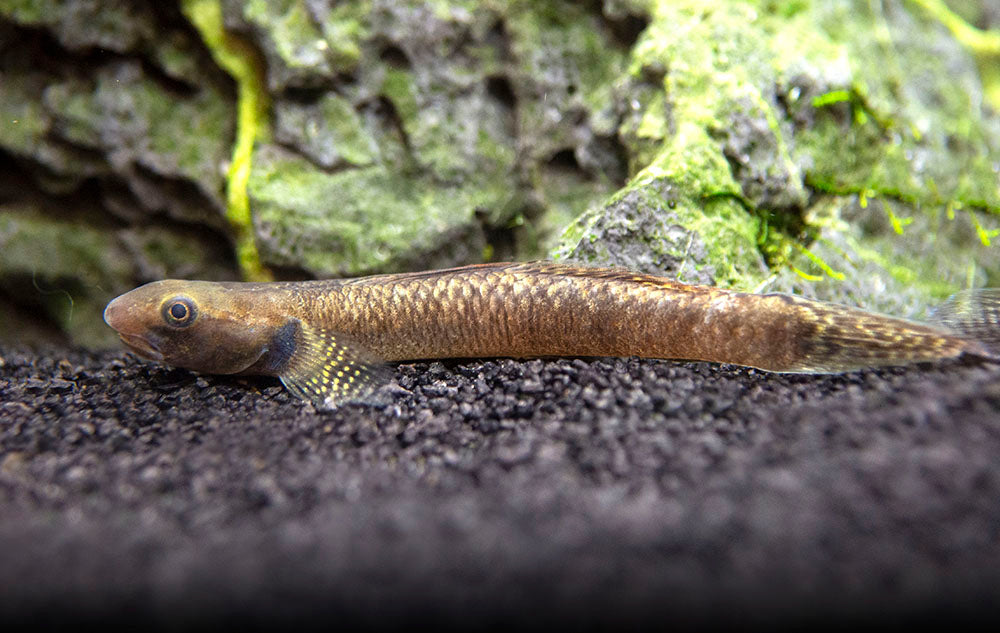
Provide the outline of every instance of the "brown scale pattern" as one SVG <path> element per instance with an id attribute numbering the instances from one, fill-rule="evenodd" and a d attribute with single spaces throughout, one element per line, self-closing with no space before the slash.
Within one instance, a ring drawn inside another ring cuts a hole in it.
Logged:
<path id="1" fill-rule="evenodd" d="M 314 282 L 293 287 L 305 322 L 347 334 L 386 361 L 466 357 L 635 356 L 727 362 L 776 371 L 842 371 L 868 366 L 896 364 L 956 356 L 969 349 L 968 341 L 939 329 L 851 308 L 779 295 L 753 295 L 700 286 L 690 286 L 657 277 L 618 270 L 575 268 L 553 264 L 493 264 L 421 273 L 377 276 L 346 281 Z"/>

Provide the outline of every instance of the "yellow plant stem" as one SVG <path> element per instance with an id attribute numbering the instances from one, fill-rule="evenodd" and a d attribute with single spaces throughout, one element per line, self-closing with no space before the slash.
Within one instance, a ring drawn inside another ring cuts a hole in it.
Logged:
<path id="1" fill-rule="evenodd" d="M 263 77 L 263 65 L 254 49 L 244 41 L 226 31 L 223 22 L 220 0 L 182 0 L 181 5 L 183 13 L 199 32 L 217 64 L 233 78 L 237 86 L 237 117 L 235 141 L 227 181 L 227 218 L 235 235 L 237 259 L 244 277 L 249 280 L 267 280 L 272 277 L 262 264 L 255 241 L 247 187 L 251 170 L 254 144 L 261 135 L 266 134 L 268 117 L 268 100 Z"/>
<path id="2" fill-rule="evenodd" d="M 1000 108 L 1000 74 L 997 70 L 1000 65 L 1000 29 L 982 30 L 971 25 L 949 8 L 943 0 L 909 0 L 924 10 L 948 29 L 959 42 L 970 50 L 975 57 L 981 70 L 986 98 L 995 108 Z"/>

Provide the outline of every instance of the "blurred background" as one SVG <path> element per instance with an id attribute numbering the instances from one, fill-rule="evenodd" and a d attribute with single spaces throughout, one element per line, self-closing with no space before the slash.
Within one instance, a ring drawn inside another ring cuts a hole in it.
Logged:
<path id="1" fill-rule="evenodd" d="M 962 287 L 1000 285 L 1000 116 L 1000 3 L 993 0 L 594 1 L 179 0 L 0 0 L 0 344 L 112 346 L 116 336 L 100 319 L 105 302 L 143 282 L 172 277 L 223 280 L 351 276 L 498 260 L 546 258 L 626 266 L 690 281 L 760 291 L 791 291 L 920 318 L 928 305 Z"/>

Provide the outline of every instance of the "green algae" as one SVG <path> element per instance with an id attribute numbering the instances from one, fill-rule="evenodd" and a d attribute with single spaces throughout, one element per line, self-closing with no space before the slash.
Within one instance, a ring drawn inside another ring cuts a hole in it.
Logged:
<path id="1" fill-rule="evenodd" d="M 101 162 L 101 152 L 208 192 L 226 187 L 226 205 L 244 278 L 264 277 L 264 264 L 328 277 L 471 261 L 491 256 L 490 232 L 516 235 L 511 252 L 530 259 L 548 248 L 557 257 L 626 265 L 744 289 L 788 290 L 916 316 L 929 301 L 967 285 L 1000 284 L 997 122 L 981 105 L 998 84 L 987 32 L 963 29 L 924 0 L 829 0 L 624 1 L 602 3 L 440 0 L 400 3 L 227 2 L 225 20 L 247 36 L 246 41 L 226 33 L 219 1 L 183 0 L 182 7 L 220 67 L 237 81 L 237 120 L 230 172 L 222 175 L 222 157 L 196 140 L 229 142 L 233 126 L 230 99 L 196 76 L 184 39 L 166 38 L 151 50 L 145 22 L 115 27 L 111 50 L 126 51 L 199 89 L 174 95 L 169 82 L 137 72 L 138 60 L 117 60 L 85 80 L 58 80 L 3 68 L 0 108 L 13 123 L 2 141 L 5 152 L 34 161 L 64 180 L 61 190 L 116 169 Z M 132 228 L 128 260 L 143 267 L 142 276 L 198 273 L 169 262 L 170 250 L 199 263 L 183 238 L 158 242 Z M 62 43 L 103 42 L 101 31 L 79 37 L 58 18 L 59 2 L 0 5 L 9 20 L 53 30 Z M 634 45 L 608 24 L 638 14 L 649 22 Z M 209 222 L 209 203 L 184 221 Z M 146 128 L 108 125 L 103 120 L 145 121 Z M 272 98 L 278 148 L 269 142 Z M 40 86 L 46 89 L 42 103 L 29 97 Z M 550 238 L 568 224 L 557 245 Z"/>
<path id="2" fill-rule="evenodd" d="M 357 0 L 353 2 L 340 3 L 330 8 L 329 12 L 321 21 L 320 26 L 332 68 L 337 72 L 353 72 L 361 62 L 363 53 L 362 49 L 363 43 L 369 32 L 367 18 L 371 10 L 371 3 L 366 0 Z"/>
<path id="3" fill-rule="evenodd" d="M 0 15 L 20 24 L 34 26 L 45 26 L 51 28 L 62 44 L 70 48 L 100 48 L 120 52 L 124 52 L 135 46 L 141 37 L 152 30 L 145 16 L 128 3 L 68 2 L 64 0 L 6 0 L 0 3 Z"/>
<path id="4" fill-rule="evenodd" d="M 238 16 L 262 35 L 258 40 L 268 60 L 269 67 L 268 82 L 275 92 L 288 85 L 301 86 L 312 85 L 338 73 L 352 73 L 361 61 L 363 53 L 362 47 L 368 32 L 367 19 L 372 10 L 371 3 L 366 1 L 338 3 L 319 15 L 309 8 L 309 3 L 302 0 L 252 0 L 241 5 Z"/>
<path id="5" fill-rule="evenodd" d="M 911 314 L 921 313 L 921 306 L 972 283 L 979 285 L 995 275 L 996 258 L 987 247 L 990 231 L 983 228 L 1000 210 L 997 139 L 991 138 L 977 99 L 983 93 L 974 69 L 952 42 L 947 42 L 927 17 L 916 15 L 905 35 L 882 14 L 872 13 L 866 16 L 879 26 L 880 37 L 864 39 L 855 34 L 850 46 L 855 70 L 849 98 L 843 104 L 812 100 L 812 125 L 798 134 L 801 152 L 812 164 L 805 180 L 812 189 L 837 198 L 824 211 L 810 213 L 822 239 L 812 250 L 823 253 L 832 268 L 849 278 L 862 274 L 882 280 L 881 287 L 872 288 L 874 297 L 848 290 L 848 298 Z M 838 299 L 845 294 L 829 283 L 829 275 L 818 270 L 823 278 L 815 287 Z M 846 213 L 855 220 L 834 234 L 828 221 Z M 866 71 L 880 64 L 893 72 L 880 75 Z M 962 240 L 936 239 L 945 234 L 962 234 Z M 956 218 L 950 210 L 963 207 L 967 212 Z M 840 254 L 829 251 L 828 244 L 837 244 Z M 856 277 L 845 286 L 865 284 Z M 847 36 L 852 30 L 840 26 L 837 31 Z M 964 66 L 963 75 L 954 71 Z M 804 268 L 817 272 L 805 262 Z"/>
<path id="6" fill-rule="evenodd" d="M 648 246 L 662 262 L 657 267 L 673 274 L 684 260 L 686 247 L 693 240 L 708 247 L 707 255 L 689 270 L 687 279 L 750 288 L 760 283 L 763 273 L 755 242 L 760 231 L 760 220 L 744 211 L 737 199 L 743 195 L 727 159 L 713 135 L 719 116 L 714 110 L 738 100 L 756 105 L 758 98 L 744 99 L 750 91 L 730 78 L 717 81 L 710 55 L 694 46 L 711 46 L 712 33 L 699 31 L 712 25 L 697 19 L 679 20 L 685 9 L 662 7 L 633 49 L 629 73 L 636 81 L 653 88 L 642 91 L 644 98 L 628 102 L 634 114 L 622 123 L 621 137 L 634 157 L 630 164 L 636 172 L 625 191 L 634 193 L 644 200 L 644 207 L 669 219 L 671 226 L 679 227 L 681 233 L 670 241 L 655 233 L 647 236 Z M 598 226 L 609 210 L 617 211 L 618 195 L 603 206 L 592 210 L 567 231 L 553 257 L 594 261 L 592 257 L 581 257 L 581 253 L 592 251 L 588 227 Z M 676 194 L 670 201 L 658 199 L 665 182 Z M 647 164 L 634 160 L 635 156 L 646 157 Z M 736 93 L 723 91 L 725 87 L 736 89 Z M 721 52 L 719 56 L 725 58 L 732 53 Z"/>
<path id="7" fill-rule="evenodd" d="M 521 146 L 522 159 L 541 208 L 518 218 L 519 242 L 516 252 L 522 258 L 536 258 L 557 246 L 560 233 L 574 218 L 600 202 L 620 187 L 626 166 L 619 167 L 616 160 L 596 161 L 590 158 L 593 148 L 617 135 L 616 94 L 628 63 L 628 48 L 610 38 L 598 15 L 579 4 L 518 1 L 503 6 L 503 22 L 510 41 L 510 51 L 516 71 L 513 76 L 525 98 L 519 99 L 515 113 L 518 135 L 531 141 Z M 592 140 L 582 145 L 575 121 L 585 122 Z M 569 164 L 563 165 L 553 160 L 560 155 L 573 157 Z M 553 117 L 558 110 L 563 113 L 558 120 Z"/>
<path id="8" fill-rule="evenodd" d="M 556 73 L 567 74 L 564 86 L 553 80 L 554 86 L 567 91 L 570 97 L 580 101 L 593 118 L 598 130 L 602 129 L 601 122 L 613 126 L 613 119 L 601 117 L 613 102 L 613 92 L 616 80 L 624 72 L 627 62 L 627 50 L 608 41 L 597 22 L 597 17 L 583 5 L 552 0 L 534 1 L 519 0 L 509 3 L 505 11 L 506 22 L 521 72 L 527 77 L 545 79 Z M 525 103 L 530 108 L 545 108 L 545 99 Z M 524 114 L 526 119 L 543 119 L 542 113 L 529 111 Z"/>
<path id="9" fill-rule="evenodd" d="M 208 87 L 181 98 L 144 74 L 139 63 L 122 62 L 102 67 L 86 80 L 51 81 L 43 93 L 42 104 L 55 124 L 50 125 L 64 144 L 97 152 L 114 154 L 116 164 L 140 166 L 159 177 L 181 180 L 196 184 L 207 200 L 217 200 L 225 183 L 220 165 L 224 158 L 224 147 L 231 124 L 230 111 L 223 94 Z M 205 220 L 214 209 L 202 209 L 188 219 Z"/>
<path id="10" fill-rule="evenodd" d="M 767 274 L 756 249 L 756 224 L 746 221 L 747 215 L 739 202 L 728 196 L 705 198 L 687 195 L 685 186 L 660 173 L 643 177 L 617 193 L 602 205 L 581 216 L 565 230 L 562 243 L 552 254 L 554 259 L 601 265 L 613 265 L 668 275 L 688 283 L 714 284 L 749 289 L 763 280 Z M 715 258 L 712 252 L 723 248 L 727 254 L 726 259 Z"/>
<path id="11" fill-rule="evenodd" d="M 474 250 L 484 247 L 478 222 L 468 209 L 504 206 L 512 192 L 502 185 L 490 188 L 489 182 L 447 188 L 429 177 L 393 170 L 381 165 L 330 173 L 316 171 L 308 161 L 274 147 L 261 150 L 250 184 L 256 210 L 255 222 L 265 257 L 275 265 L 301 268 L 316 274 L 355 275 L 384 270 L 402 270 L 407 263 L 448 247 L 457 238 L 471 239 Z M 459 250 L 455 257 L 469 257 L 473 252 Z"/>
<path id="12" fill-rule="evenodd" d="M 57 11 L 59 3 L 55 0 L 5 0 L 0 6 L 0 15 L 13 19 L 21 23 L 30 24 L 37 24 L 44 23 L 47 18 L 58 15 Z"/>
<path id="13" fill-rule="evenodd" d="M 419 118 L 421 109 L 417 99 L 417 92 L 413 80 L 412 73 L 406 70 L 390 67 L 385 69 L 380 93 L 386 97 L 392 104 L 400 120 L 404 133 L 409 137 L 413 137 L 418 131 Z"/>
<path id="14" fill-rule="evenodd" d="M 989 241 L 998 210 L 997 139 L 990 137 L 976 98 L 982 91 L 974 65 L 932 20 L 894 8 L 890 15 L 865 2 L 733 2 L 707 4 L 699 2 L 652 2 L 650 23 L 632 51 L 628 74 L 629 100 L 618 133 L 628 149 L 632 179 L 627 188 L 655 198 L 663 180 L 675 187 L 676 209 L 659 207 L 708 248 L 702 268 L 723 271 L 717 282 L 738 287 L 787 289 L 879 307 L 901 308 L 890 296 L 906 296 L 905 314 L 916 313 L 918 305 L 968 282 L 996 278 L 994 255 L 975 246 Z M 611 223 L 610 215 L 621 212 L 616 197 L 592 209 L 567 231 L 554 256 L 575 257 L 605 236 L 587 228 Z M 711 214 L 707 204 L 729 199 L 728 232 L 701 235 Z M 959 231 L 946 210 L 964 208 L 968 226 Z M 936 241 L 929 225 L 962 239 Z M 653 235 L 648 248 L 663 249 Z M 875 204 L 865 208 L 858 201 L 867 198 Z"/>
<path id="15" fill-rule="evenodd" d="M 37 314 L 36 341 L 64 332 L 72 343 L 93 347 L 109 345 L 116 339 L 100 318 L 108 300 L 142 282 L 170 273 L 198 277 L 231 277 L 232 261 L 214 259 L 230 247 L 220 232 L 225 160 L 233 123 L 228 97 L 205 69 L 201 52 L 187 30 L 167 22 L 157 31 L 155 17 L 126 4 L 103 11 L 86 1 L 31 5 L 43 11 L 33 16 L 4 3 L 5 54 L 0 73 L 0 114 L 5 126 L 0 145 L 14 166 L 4 172 L 2 186 L 10 195 L 0 214 L 0 289 L 9 306 L 1 310 L 14 318 Z M 146 254 L 142 230 L 173 247 Z M 38 35 L 44 29 L 58 44 Z M 12 330 L 2 336 L 20 338 L 20 333 Z M 30 28 L 11 28 L 11 22 Z"/>
<path id="16" fill-rule="evenodd" d="M 398 267 L 422 253 L 421 267 L 436 261 L 455 263 L 480 260 L 496 252 L 483 243 L 485 233 L 516 231 L 518 244 L 509 252 L 537 258 L 568 220 L 613 191 L 620 182 L 607 165 L 619 160 L 602 145 L 615 134 L 612 98 L 614 78 L 625 69 L 628 48 L 612 45 L 593 11 L 562 3 L 439 2 L 384 5 L 366 16 L 322 14 L 312 16 L 324 33 L 342 18 L 359 38 L 360 60 L 352 72 L 355 80 L 335 97 L 339 110 L 322 111 L 330 97 L 317 98 L 307 91 L 276 99 L 277 141 L 316 165 L 284 157 L 253 169 L 251 192 L 259 243 L 266 261 L 280 267 L 304 268 L 317 275 L 352 274 Z M 467 259 L 429 258 L 444 242 L 454 242 L 459 234 L 473 242 L 461 251 Z M 546 163 L 559 153 L 581 156 L 581 166 L 564 170 Z M 281 79 L 305 85 L 328 72 L 319 66 L 314 73 Z M 315 135 L 294 132 L 293 120 L 315 126 Z M 269 27 L 263 39 L 273 41 L 282 37 L 278 30 Z M 579 120 L 585 122 L 592 140 L 581 140 Z M 328 193 L 319 199 L 304 192 L 311 186 Z M 339 149 L 351 144 L 358 150 L 352 158 Z M 416 234 L 416 247 L 396 236 Z M 356 249 L 347 244 L 355 238 L 368 245 Z M 341 202 L 335 212 L 328 204 L 331 195 Z M 428 32 L 437 34 L 432 42 L 425 41 Z M 372 140 L 378 149 L 364 152 Z M 305 199 L 317 210 L 306 210 Z M 305 221 L 308 230 L 293 225 Z"/>
<path id="17" fill-rule="evenodd" d="M 29 93 L 41 88 L 41 80 L 32 81 L 31 77 L 23 75 L 18 76 L 8 71 L 3 73 L 0 77 L 3 81 L 4 89 L 0 91 L 0 112 L 5 123 L 3 145 L 10 151 L 27 156 L 44 142 L 43 138 L 50 124 L 49 118 L 38 100 L 28 98 Z"/>
<path id="18" fill-rule="evenodd" d="M 628 50 L 609 41 L 593 14 L 584 5 L 548 0 L 537 2 L 520 0 L 508 4 L 504 10 L 505 24 L 510 35 L 512 54 L 517 61 L 519 76 L 528 84 L 535 82 L 546 91 L 519 104 L 519 123 L 524 134 L 538 143 L 537 154 L 550 156 L 562 148 L 573 145 L 572 127 L 552 126 L 550 109 L 553 101 L 565 100 L 571 109 L 577 109 L 587 113 L 589 122 L 597 134 L 612 134 L 616 124 L 613 114 L 615 82 L 624 74 L 628 61 Z"/>
<path id="19" fill-rule="evenodd" d="M 868 199 L 863 206 L 857 197 L 830 196 L 813 208 L 809 220 L 815 231 L 815 237 L 808 246 L 809 256 L 796 258 L 797 268 L 802 274 L 776 276 L 768 289 L 812 294 L 836 301 L 875 307 L 885 312 L 919 318 L 926 316 L 927 309 L 959 288 L 994 285 L 999 281 L 1000 252 L 994 247 L 983 245 L 977 236 L 977 223 L 985 230 L 995 230 L 1000 223 L 994 216 L 973 215 L 966 211 L 950 212 L 944 205 L 913 213 L 910 205 L 887 199 Z M 900 236 L 892 217 L 907 220 Z M 810 256 L 822 262 L 822 266 L 812 263 Z"/>
<path id="20" fill-rule="evenodd" d="M 296 145 L 308 157 L 322 167 L 328 169 L 346 164 L 358 166 L 368 165 L 376 161 L 380 154 L 378 146 L 351 102 L 345 98 L 332 94 L 325 94 L 315 104 L 303 105 L 287 103 L 275 111 L 275 138 L 281 142 Z"/>
<path id="21" fill-rule="evenodd" d="M 327 45 L 321 33 L 311 20 L 305 2 L 298 0 L 250 0 L 243 5 L 243 17 L 252 24 L 264 26 L 275 34 L 273 40 L 277 54 L 285 65 L 291 70 L 304 69 L 311 73 L 330 71 L 326 57 Z"/>

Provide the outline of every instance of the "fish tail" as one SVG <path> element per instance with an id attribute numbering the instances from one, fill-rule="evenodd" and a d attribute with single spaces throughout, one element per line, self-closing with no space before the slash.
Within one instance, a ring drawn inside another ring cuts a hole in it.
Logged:
<path id="1" fill-rule="evenodd" d="M 797 354 L 787 372 L 844 372 L 869 367 L 903 365 L 922 362 L 931 362 L 968 355 L 1000 361 L 1000 289 L 950 299 L 939 308 L 934 322 L 923 323 L 828 303 L 800 300 L 796 301 L 801 336 Z"/>
<path id="2" fill-rule="evenodd" d="M 992 360 L 1000 360 L 1000 288 L 982 288 L 962 291 L 955 294 L 934 309 L 931 315 L 931 322 L 968 340 L 976 349 L 970 351 L 976 355 Z"/>

